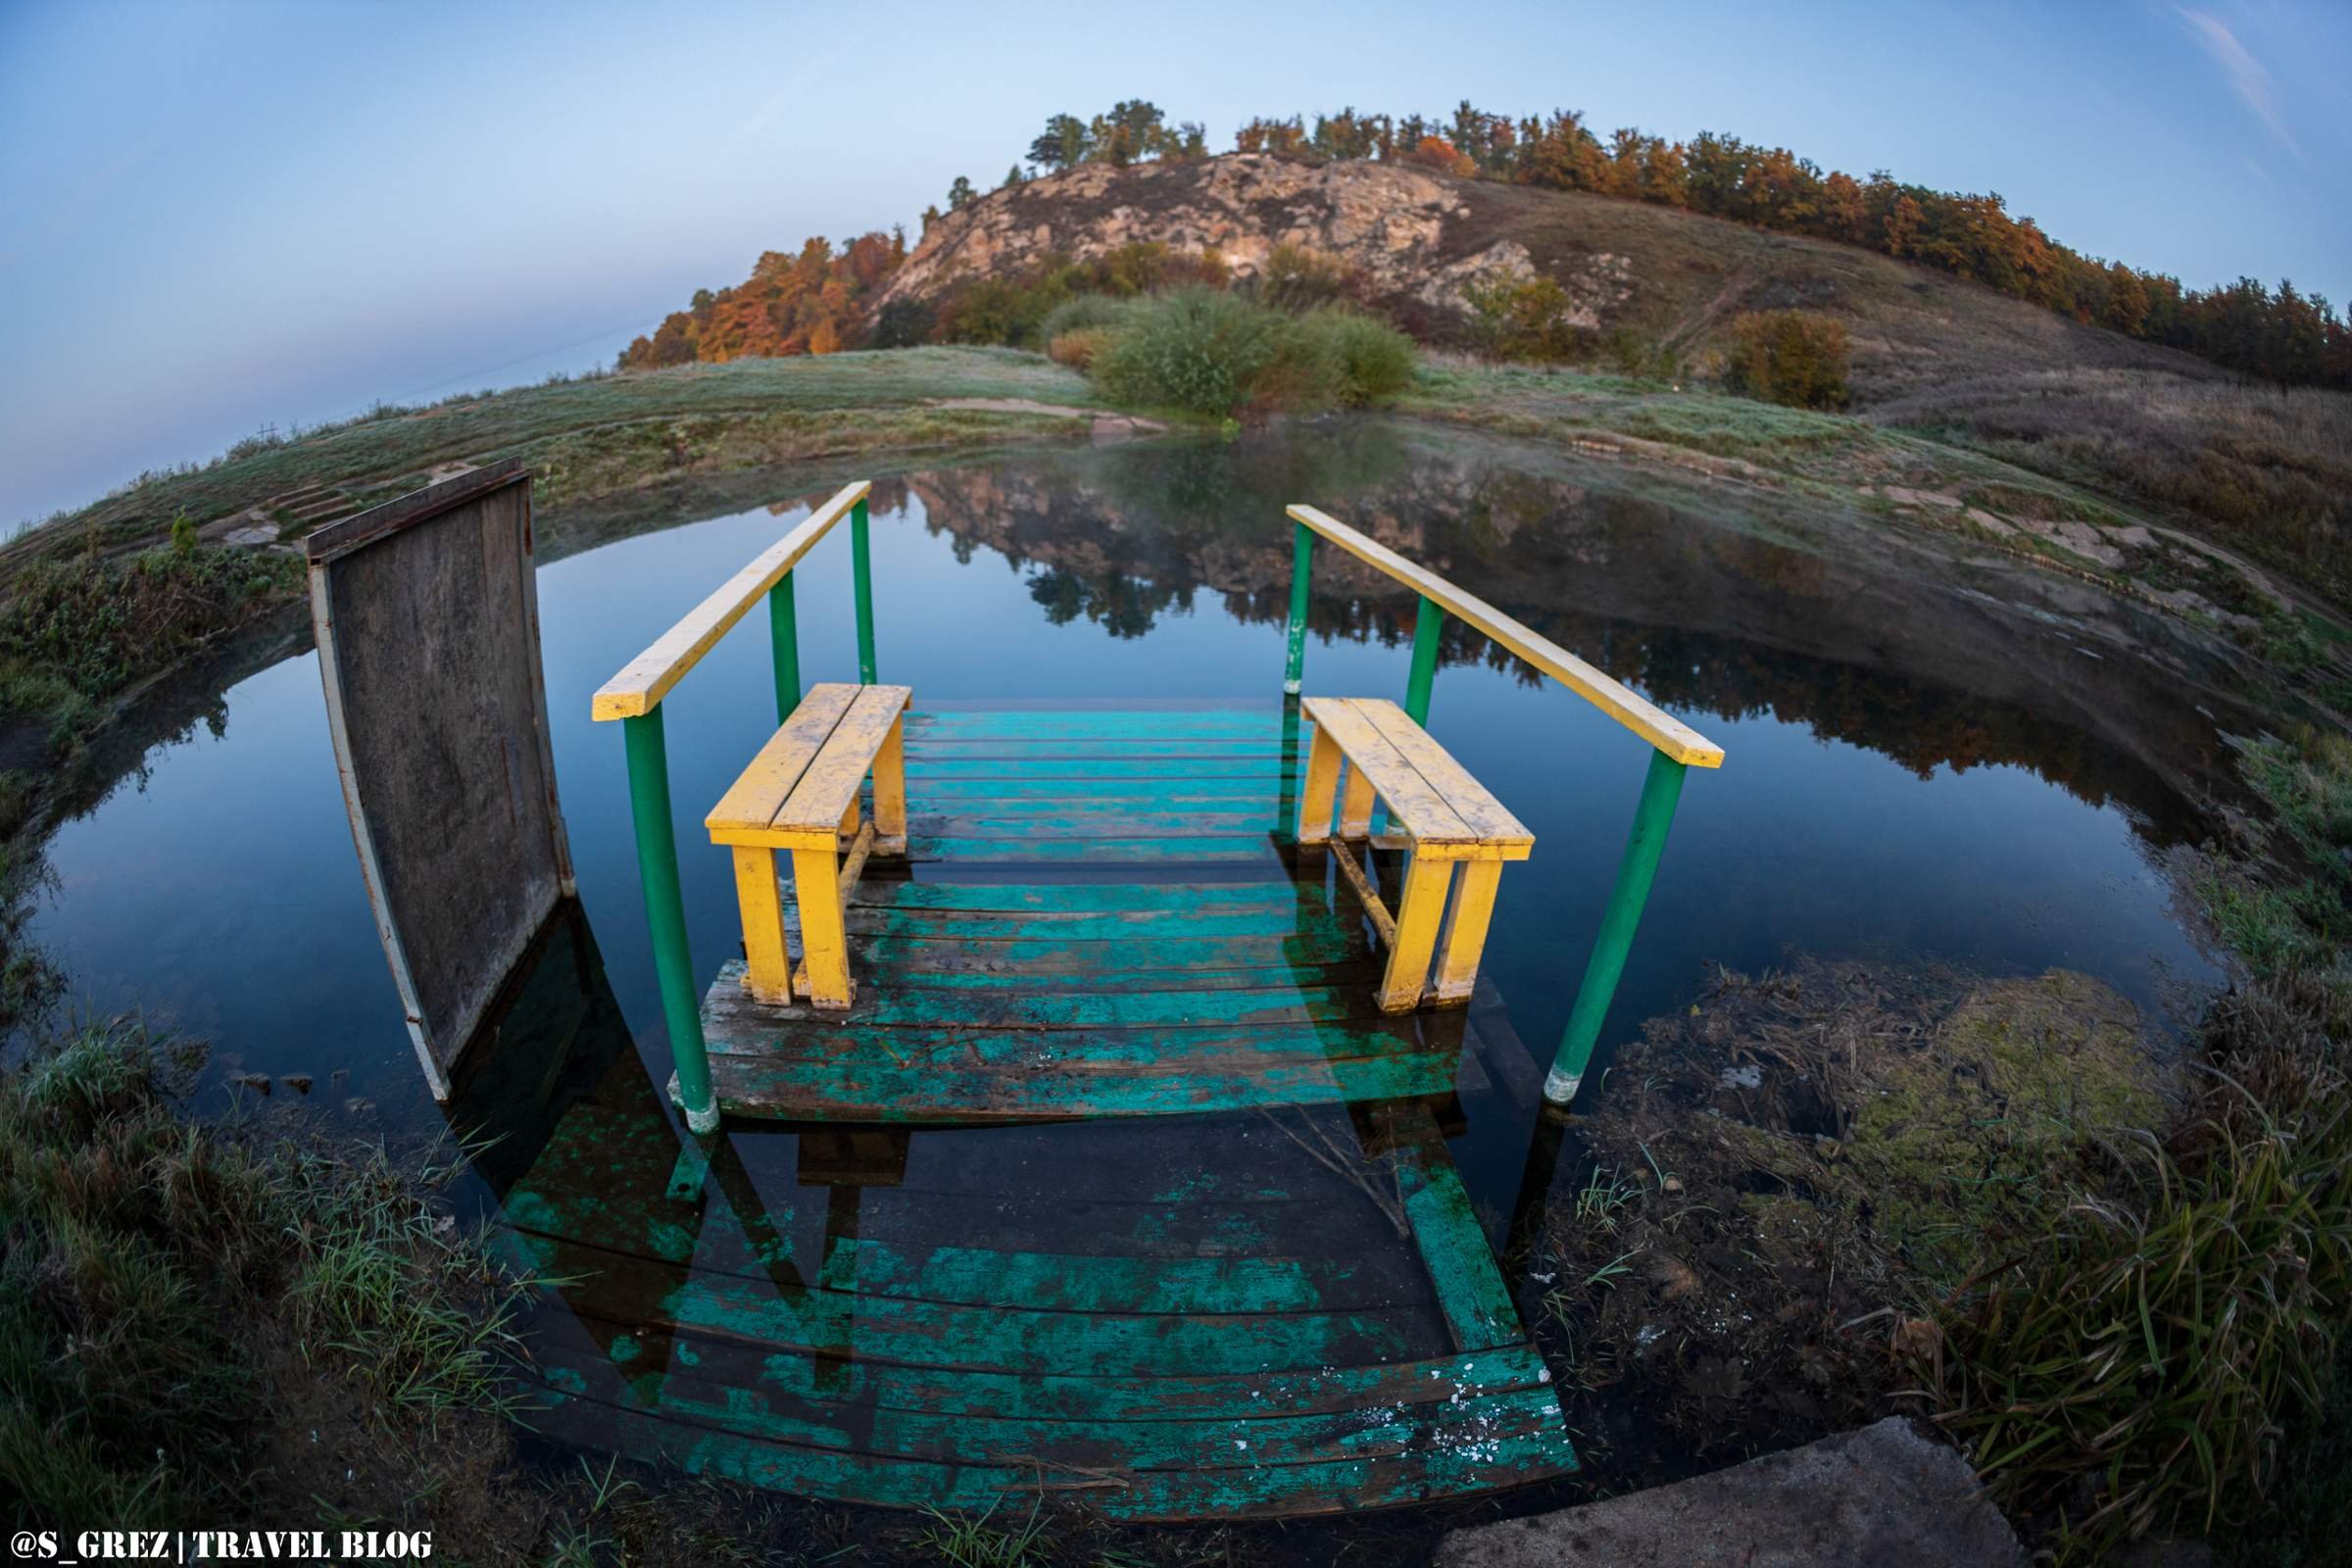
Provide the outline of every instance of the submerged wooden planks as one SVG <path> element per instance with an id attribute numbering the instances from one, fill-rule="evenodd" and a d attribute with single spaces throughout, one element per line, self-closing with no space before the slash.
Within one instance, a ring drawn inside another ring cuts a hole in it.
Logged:
<path id="1" fill-rule="evenodd" d="M 869 1185 L 812 1179 L 809 1133 L 721 1136 L 699 1182 L 677 1183 L 678 1142 L 647 1092 L 640 1107 L 577 1106 L 505 1203 L 505 1239 L 518 1266 L 563 1283 L 531 1325 L 533 1425 L 559 1439 L 782 1490 L 892 1505 L 975 1509 L 1068 1491 L 1112 1519 L 1171 1520 L 1292 1515 L 1411 1502 L 1555 1475 L 1575 1464 L 1547 1374 L 1518 1327 L 1499 1274 L 1426 1110 L 1402 1103 L 1354 1121 L 1336 1109 L 1158 1122 L 910 1133 Z"/>
<path id="2" fill-rule="evenodd" d="M 1379 959 L 1352 906 L 1295 876 L 1283 852 L 1295 810 L 1298 722 L 1266 710 L 910 713 L 902 720 L 916 880 L 859 882 L 837 906 L 861 999 L 850 1014 L 754 1003 L 729 964 L 703 1008 L 713 1083 L 733 1129 L 684 1143 L 650 1086 L 618 1070 L 596 1099 L 574 1106 L 503 1203 L 504 1240 L 517 1267 L 556 1284 L 529 1329 L 536 1426 L 557 1439 L 781 1490 L 896 1506 L 980 1510 L 1064 1493 L 1118 1520 L 1276 1517 L 1414 1502 L 1553 1476 L 1576 1465 L 1546 1370 L 1526 1336 L 1443 1136 L 1471 1103 L 1533 1115 L 1535 1070 L 1490 995 L 1464 1011 L 1388 1017 L 1373 998 Z"/>

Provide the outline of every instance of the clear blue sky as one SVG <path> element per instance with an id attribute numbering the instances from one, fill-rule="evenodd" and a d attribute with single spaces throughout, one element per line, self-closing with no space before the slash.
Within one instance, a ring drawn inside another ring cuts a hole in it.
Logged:
<path id="1" fill-rule="evenodd" d="M 698 287 L 740 280 L 760 251 L 913 220 L 959 172 L 993 185 L 1054 111 L 1088 114 L 1134 95 L 1207 125 L 1220 150 L 1249 116 L 1341 108 L 1444 114 L 1462 96 L 1498 113 L 1581 107 L 1598 130 L 1631 123 L 1677 138 L 1709 128 L 1788 146 L 1825 166 L 2001 194 L 2065 243 L 2204 284 L 2248 273 L 2352 299 L 2352 6 L 2329 4 L 1837 4 L 1528 5 L 1050 7 L 309 4 L 0 3 L 0 527 L 89 499 L 146 467 L 205 458 L 253 430 L 601 364 Z"/>

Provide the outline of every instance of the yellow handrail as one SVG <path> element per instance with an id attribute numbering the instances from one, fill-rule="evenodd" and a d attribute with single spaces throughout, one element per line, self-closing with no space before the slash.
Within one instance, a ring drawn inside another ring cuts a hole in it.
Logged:
<path id="1" fill-rule="evenodd" d="M 1494 607 L 1309 505 L 1289 506 L 1288 516 L 1466 622 L 1587 700 L 1675 761 L 1690 766 L 1719 767 L 1725 758 L 1721 748 L 1615 680 Z"/>
<path id="2" fill-rule="evenodd" d="M 868 495 L 872 482 L 861 480 L 843 487 L 806 520 L 749 564 L 637 656 L 593 695 L 592 715 L 597 720 L 630 718 L 648 713 L 755 604 L 780 581 L 835 524 Z"/>

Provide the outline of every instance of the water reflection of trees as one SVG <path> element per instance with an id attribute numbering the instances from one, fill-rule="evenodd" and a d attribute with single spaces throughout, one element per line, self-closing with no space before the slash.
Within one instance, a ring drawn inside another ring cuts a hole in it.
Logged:
<path id="1" fill-rule="evenodd" d="M 1612 486 L 1572 466 L 1425 442 L 1407 427 L 1370 421 L 1300 437 L 1058 454 L 982 468 L 945 468 L 875 488 L 875 506 L 891 513 L 919 500 L 926 526 L 967 560 L 983 544 L 1027 575 L 1030 595 L 1056 625 L 1086 619 L 1117 638 L 1140 637 L 1205 588 L 1242 621 L 1279 624 L 1289 612 L 1292 531 L 1278 519 L 1285 499 L 1309 497 L 1511 612 L 1598 667 L 1672 709 L 1732 719 L 1763 714 L 1884 755 L 1920 776 L 1991 764 L 2019 765 L 2091 803 L 2131 805 L 2163 840 L 2195 833 L 2181 780 L 2208 773 L 2211 724 L 2182 724 L 2176 678 L 2133 660 L 2091 661 L 2034 617 L 1953 592 L 1916 558 L 1794 541 L 1783 516 L 1731 514 L 1723 498 Z M 1403 648 L 1413 635 L 1414 595 L 1328 546 L 1319 551 L 1308 623 L 1316 637 Z M 1440 664 L 1482 664 L 1533 685 L 1544 677 L 1464 624 L 1447 622 Z"/>

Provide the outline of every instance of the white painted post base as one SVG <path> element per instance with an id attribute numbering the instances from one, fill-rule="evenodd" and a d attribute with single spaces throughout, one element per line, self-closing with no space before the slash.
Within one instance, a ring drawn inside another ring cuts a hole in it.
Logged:
<path id="1" fill-rule="evenodd" d="M 1581 1076 L 1555 1066 L 1546 1076 L 1543 1092 L 1545 1102 L 1555 1106 L 1564 1106 L 1573 1101 L 1581 1085 Z"/>
<path id="2" fill-rule="evenodd" d="M 699 1111 L 682 1103 L 678 1076 L 673 1072 L 667 1086 L 667 1093 L 672 1102 L 679 1105 L 690 1131 L 699 1136 L 706 1136 L 717 1132 L 721 1123 L 721 1113 L 713 1095 L 710 1105 Z"/>

